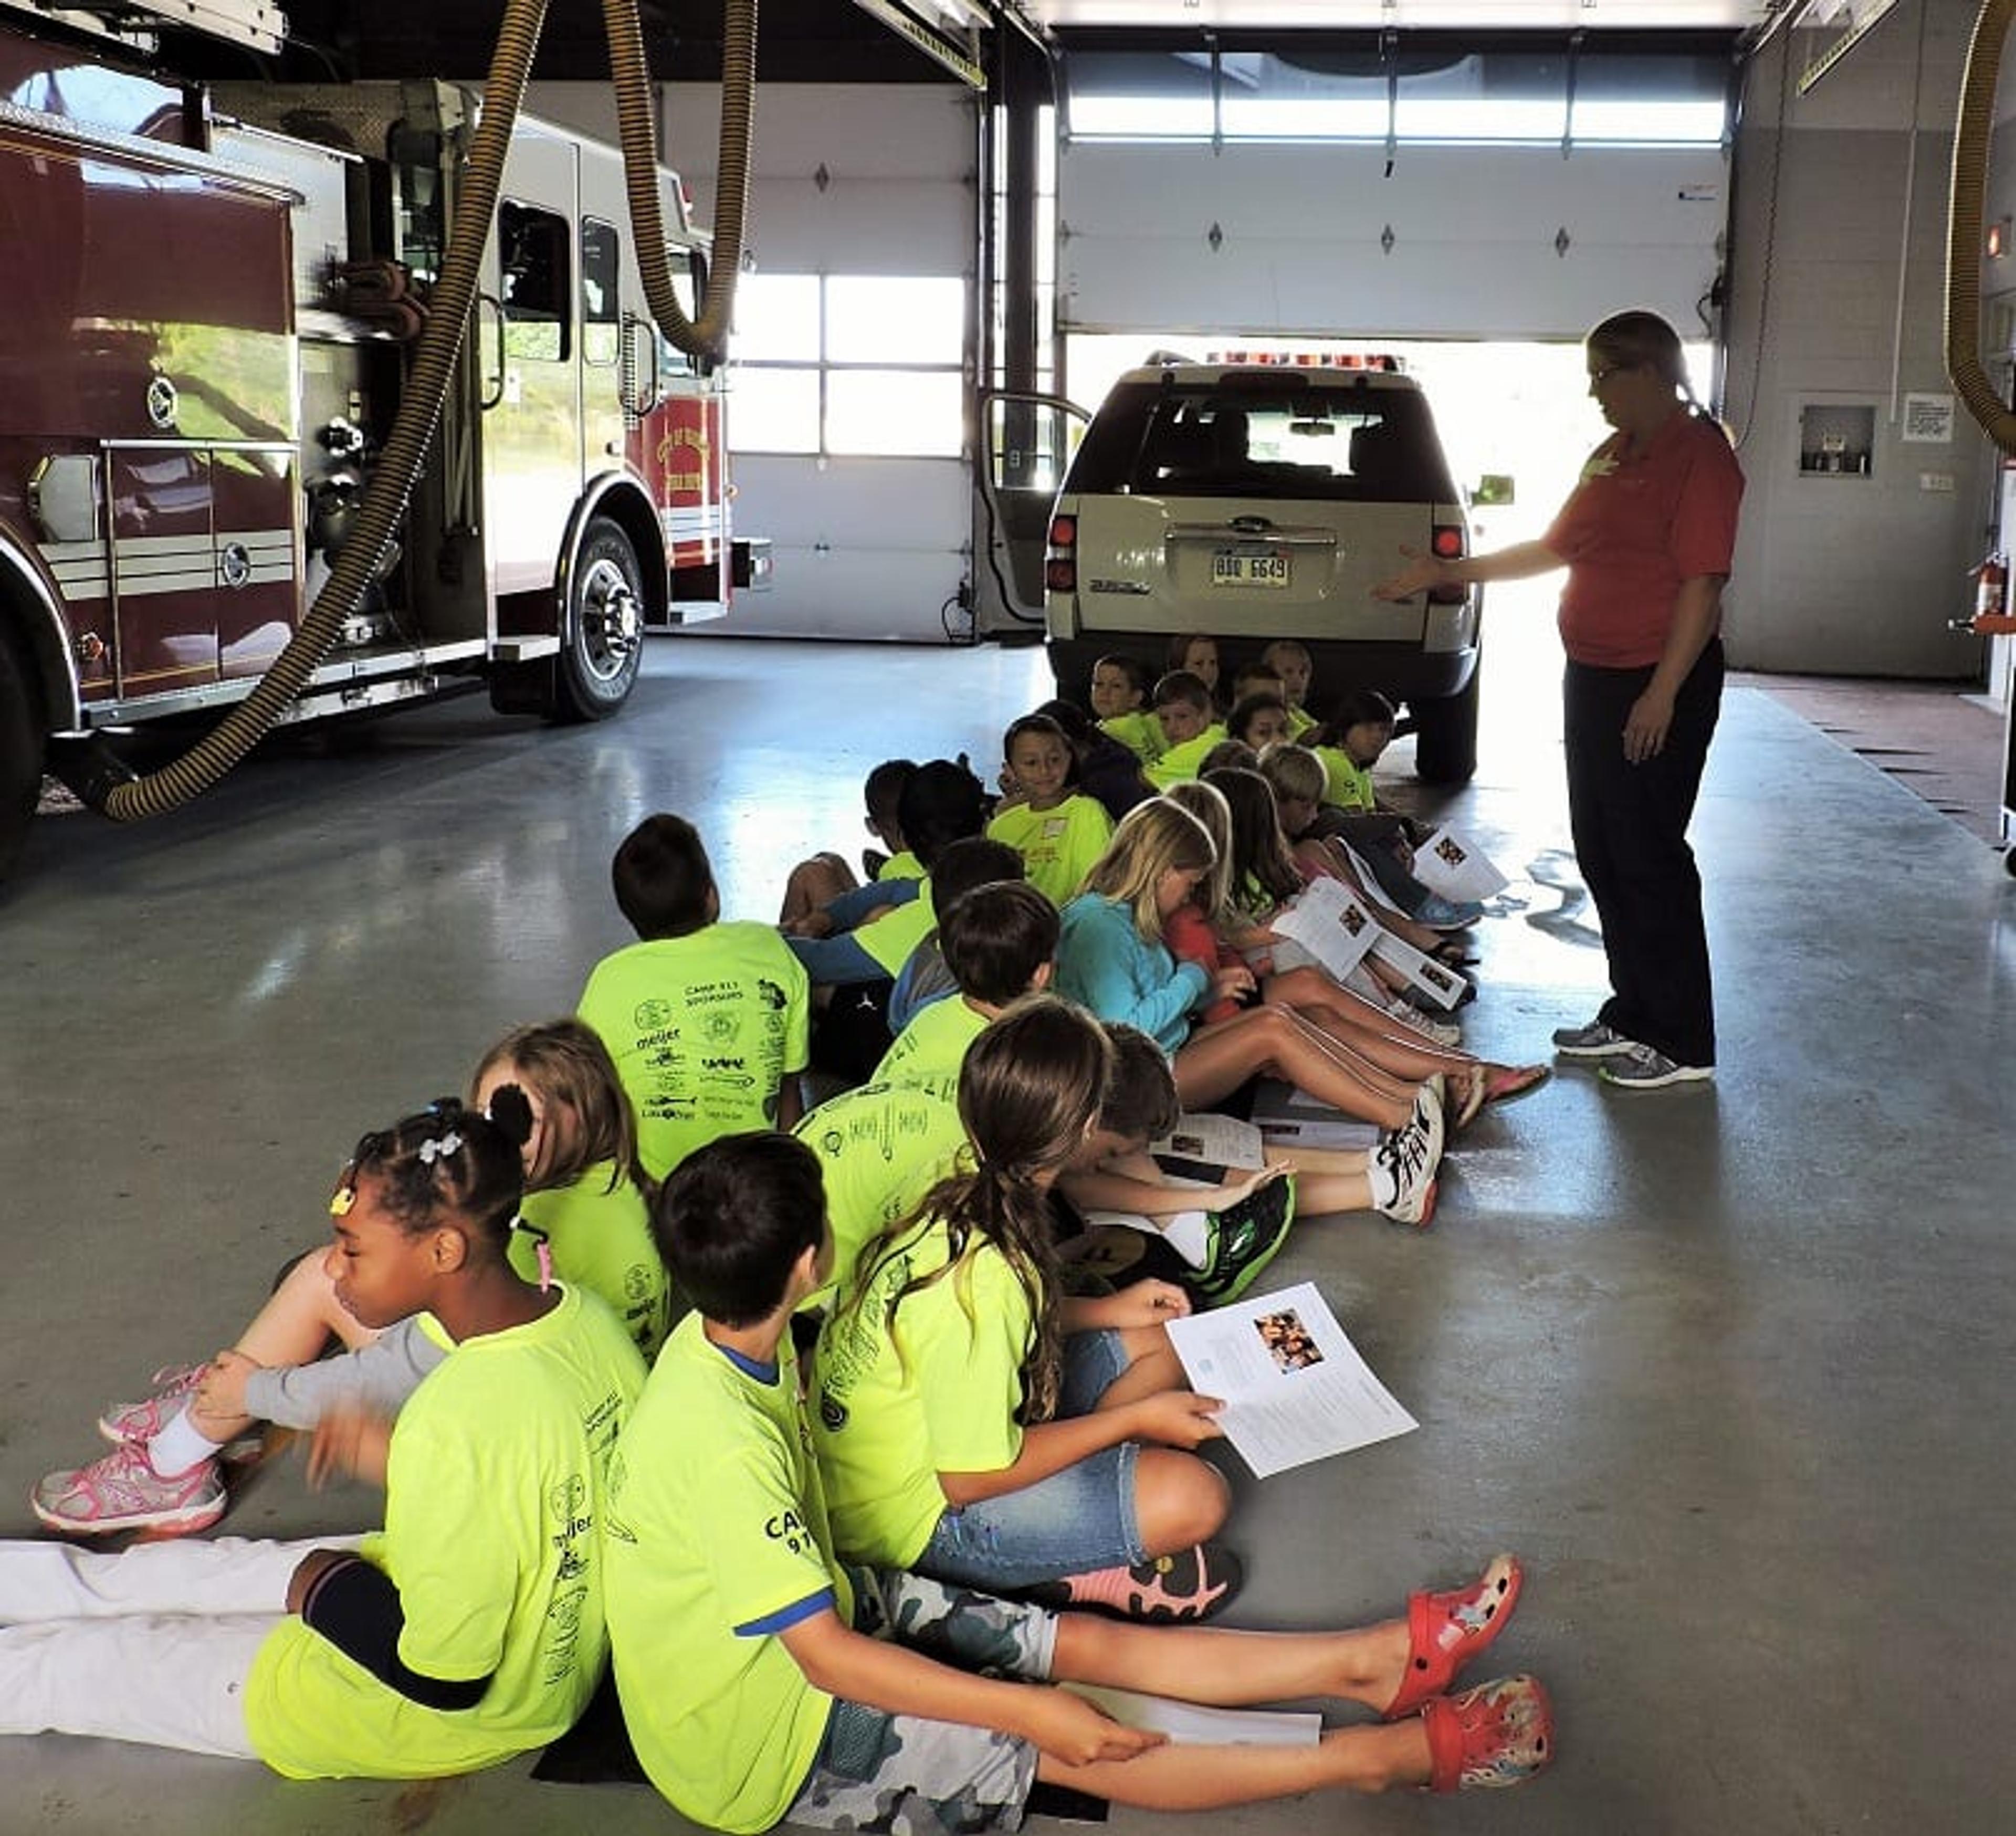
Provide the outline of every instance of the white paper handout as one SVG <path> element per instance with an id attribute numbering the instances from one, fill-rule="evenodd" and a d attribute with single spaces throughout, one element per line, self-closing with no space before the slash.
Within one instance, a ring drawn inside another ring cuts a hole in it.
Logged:
<path id="1" fill-rule="evenodd" d="M 1254 1097 L 1251 1124 L 1266 1146 L 1278 1149 L 1309 1148 L 1342 1152 L 1367 1149 L 1375 1145 L 1381 1132 L 1376 1125 L 1356 1119 L 1327 1106 L 1292 1085 L 1272 1079 L 1262 1081 Z"/>
<path id="2" fill-rule="evenodd" d="M 1384 932 L 1353 890 L 1337 880 L 1319 877 L 1287 907 L 1269 919 L 1267 928 L 1305 948 L 1328 971 L 1340 980 L 1348 974 Z"/>
<path id="3" fill-rule="evenodd" d="M 1453 1010 L 1460 1000 L 1466 985 L 1462 976 L 1453 968 L 1439 963 L 1390 932 L 1380 931 L 1369 952 L 1406 976 L 1409 982 L 1446 1011 Z"/>
<path id="4" fill-rule="evenodd" d="M 1452 902 L 1482 902 L 1506 888 L 1510 882 L 1481 851 L 1447 826 L 1438 829 L 1413 854 L 1414 877 L 1435 893 Z"/>
<path id="5" fill-rule="evenodd" d="M 1060 1685 L 1093 1704 L 1114 1720 L 1129 1728 L 1166 1734 L 1173 1743 L 1187 1745 L 1315 1745 L 1319 1741 L 1323 1724 L 1321 1715 L 1309 1712 L 1231 1709 L 1200 1705 L 1110 1687 L 1071 1682 Z"/>
<path id="6" fill-rule="evenodd" d="M 1219 1420 L 1229 1440 L 1259 1478 L 1410 1431 L 1420 1425 L 1373 1374 L 1312 1283 L 1305 1283 L 1168 1323 L 1167 1330 L 1194 1391 L 1226 1403 Z"/>
<path id="7" fill-rule="evenodd" d="M 1167 1136 L 1150 1143 L 1149 1152 L 1154 1155 L 1246 1170 L 1258 1170 L 1265 1165 L 1261 1130 L 1236 1118 L 1211 1114 L 1195 1115 L 1185 1114 Z"/>

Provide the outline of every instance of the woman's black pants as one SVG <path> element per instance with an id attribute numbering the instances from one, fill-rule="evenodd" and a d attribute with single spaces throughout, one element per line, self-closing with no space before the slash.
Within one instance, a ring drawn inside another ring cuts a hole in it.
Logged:
<path id="1" fill-rule="evenodd" d="M 1651 679 L 1652 667 L 1615 670 L 1568 662 L 1564 679 L 1564 736 L 1572 837 L 1581 870 L 1600 917 L 1613 994 L 1598 1015 L 1603 1024 L 1684 1065 L 1713 1066 L 1715 1035 L 1710 967 L 1698 873 L 1686 835 L 1719 711 L 1725 667 L 1719 639 L 1712 640 L 1680 688 L 1666 743 L 1657 756 L 1635 765 L 1625 758 L 1622 733 L 1630 709 Z"/>

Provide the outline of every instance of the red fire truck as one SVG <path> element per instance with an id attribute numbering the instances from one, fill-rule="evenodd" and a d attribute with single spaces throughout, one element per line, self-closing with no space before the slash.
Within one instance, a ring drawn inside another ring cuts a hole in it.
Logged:
<path id="1" fill-rule="evenodd" d="M 42 774 L 117 728 L 223 708 L 244 697 L 286 643 L 340 553 L 401 392 L 444 246 L 477 95 L 436 82 L 178 88 L 98 54 L 0 25 L 0 235 L 8 297 L 0 315 L 0 873 L 24 830 Z M 388 705 L 482 679 L 499 709 L 582 720 L 614 712 L 632 689 L 645 631 L 722 615 L 735 588 L 763 584 L 768 545 L 731 537 L 722 376 L 660 337 L 643 301 L 617 151 L 546 123 L 519 121 L 458 373 L 399 533 L 343 635 L 283 718 L 302 720 Z M 692 224 L 675 176 L 659 182 L 674 277 L 689 311 L 704 282 L 708 239 Z"/>

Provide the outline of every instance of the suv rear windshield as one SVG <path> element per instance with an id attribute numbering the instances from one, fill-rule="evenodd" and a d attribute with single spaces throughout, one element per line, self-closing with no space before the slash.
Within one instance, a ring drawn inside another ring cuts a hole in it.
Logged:
<path id="1" fill-rule="evenodd" d="M 1291 374 L 1192 385 L 1168 382 L 1122 382 L 1101 405 L 1072 463 L 1065 492 L 1370 502 L 1454 502 L 1453 488 L 1425 401 L 1416 391 Z"/>

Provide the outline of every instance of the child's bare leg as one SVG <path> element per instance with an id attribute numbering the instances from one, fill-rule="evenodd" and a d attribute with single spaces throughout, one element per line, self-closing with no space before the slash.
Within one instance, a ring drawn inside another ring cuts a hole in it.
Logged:
<path id="1" fill-rule="evenodd" d="M 1439 1046 L 1411 1030 L 1399 1039 L 1360 1024 L 1355 1017 L 1317 995 L 1306 999 L 1298 998 L 1296 992 L 1276 992 L 1277 977 L 1262 984 L 1265 1000 L 1292 1011 L 1341 1048 L 1367 1064 L 1402 1078 L 1418 1082 L 1441 1071 L 1455 1078 L 1468 1075 L 1481 1061 L 1460 1049 Z"/>
<path id="2" fill-rule="evenodd" d="M 1161 1326 L 1152 1327 L 1121 1329 L 1121 1340 L 1129 1359 L 1126 1368 L 1100 1395 L 1094 1412 L 1114 1408 L 1165 1390 L 1189 1388 L 1181 1363 Z"/>
<path id="3" fill-rule="evenodd" d="M 1394 1699 L 1404 1679 L 1409 1655 L 1407 1622 L 1400 1617 L 1368 1627 L 1333 1632 L 1280 1633 L 1219 1630 L 1198 1626 L 1145 1626 L 1067 1612 L 1059 1616 L 1052 1680 L 1102 1683 L 1209 1705 L 1238 1706 L 1317 1696 L 1353 1700 L 1381 1709 Z"/>
<path id="4" fill-rule="evenodd" d="M 1335 1787 L 1370 1793 L 1427 1784 L 1432 1775 L 1427 1726 L 1418 1717 L 1386 1726 L 1359 1726 L 1330 1730 L 1316 1746 L 1159 1746 L 1127 1760 L 1076 1766 L 1040 1755 L 1037 1778 L 1114 1802 L 1148 1809 L 1184 1810 L 1220 1808 Z"/>
<path id="5" fill-rule="evenodd" d="M 820 909 L 844 892 L 853 890 L 860 884 L 851 869 L 841 856 L 827 851 L 814 856 L 794 866 L 789 877 L 778 921 L 780 925 L 790 925 Z"/>
<path id="6" fill-rule="evenodd" d="M 377 1333 L 361 1325 L 336 1299 L 332 1251 L 315 1250 L 301 1257 L 288 1271 L 232 1347 L 254 1364 L 268 1369 L 308 1363 L 322 1355 L 333 1337 L 351 1351 L 375 1341 Z M 253 1417 L 202 1413 L 191 1408 L 189 1421 L 204 1437 L 220 1445 L 242 1435 L 251 1426 Z"/>
<path id="7" fill-rule="evenodd" d="M 1134 1496 L 1137 1528 L 1150 1557 L 1181 1552 L 1216 1535 L 1230 1511 L 1230 1488 L 1217 1468 L 1193 1454 L 1162 1446 L 1139 1447 L 1136 1457 Z"/>
<path id="8" fill-rule="evenodd" d="M 1425 1049 L 1448 1061 L 1471 1061 L 1474 1055 L 1425 1042 L 1422 1034 L 1319 969 L 1305 966 L 1266 977 L 1262 984 L 1264 999 L 1289 1006 L 1312 1017 L 1318 1013 L 1334 1017 L 1355 1032 L 1416 1050 Z"/>
<path id="9" fill-rule="evenodd" d="M 1320 1035 L 1299 1024 L 1288 1010 L 1262 1006 L 1194 1034 L 1175 1054 L 1172 1067 L 1184 1107 L 1199 1110 L 1227 1095 L 1251 1077 L 1269 1071 L 1287 1079 L 1322 1103 L 1387 1129 L 1402 1127 L 1413 1112 L 1414 1089 L 1369 1067 L 1348 1064 Z"/>

